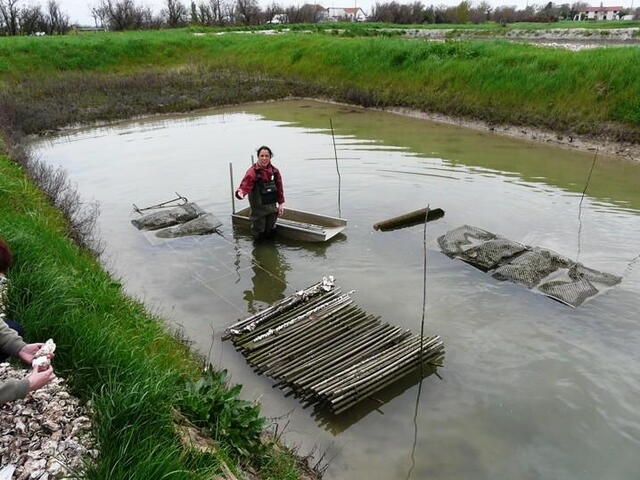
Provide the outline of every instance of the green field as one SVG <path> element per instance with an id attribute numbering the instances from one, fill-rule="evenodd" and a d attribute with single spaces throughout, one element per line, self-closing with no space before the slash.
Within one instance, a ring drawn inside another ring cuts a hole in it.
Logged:
<path id="1" fill-rule="evenodd" d="M 0 79 L 5 94 L 12 89 L 26 103 L 42 100 L 43 96 L 63 94 L 65 80 L 76 75 L 100 75 L 107 79 L 119 75 L 152 70 L 159 73 L 194 68 L 207 72 L 228 71 L 292 81 L 322 95 L 367 106 L 402 106 L 494 122 L 541 127 L 570 133 L 605 134 L 638 142 L 640 133 L 640 48 L 609 48 L 574 52 L 499 41 L 437 43 L 386 37 L 346 38 L 321 34 L 292 34 L 268 36 L 246 34 L 196 35 L 184 30 L 173 31 L 116 33 L 46 38 L 8 38 L 0 46 Z M 191 109 L 209 105 L 195 102 Z M 28 82 L 28 91 L 21 91 Z"/>

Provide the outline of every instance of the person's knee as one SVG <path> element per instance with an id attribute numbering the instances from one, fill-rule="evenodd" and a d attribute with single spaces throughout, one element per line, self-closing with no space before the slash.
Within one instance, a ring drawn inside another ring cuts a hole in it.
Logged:
<path id="1" fill-rule="evenodd" d="M 22 326 L 18 323 L 8 319 L 4 321 L 10 328 L 16 331 L 21 338 L 24 338 L 24 330 Z"/>

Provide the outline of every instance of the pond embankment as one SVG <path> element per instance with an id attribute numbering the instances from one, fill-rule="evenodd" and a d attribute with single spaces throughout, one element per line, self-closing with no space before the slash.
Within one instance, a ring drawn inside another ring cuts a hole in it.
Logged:
<path id="1" fill-rule="evenodd" d="M 421 38 L 435 40 L 453 39 L 451 38 L 470 40 L 476 39 L 497 38 L 524 40 L 542 40 L 588 42 L 596 41 L 625 42 L 632 44 L 640 44 L 640 28 L 632 27 L 630 28 L 605 28 L 601 29 L 587 28 L 559 28 L 537 29 L 512 28 L 474 29 L 458 29 L 454 28 L 432 29 L 405 29 L 403 35 L 409 38 Z M 392 28 L 385 31 L 394 32 Z"/>
<path id="2" fill-rule="evenodd" d="M 4 87 L 0 99 L 2 109 L 25 133 L 36 133 L 75 123 L 110 120 L 160 112 L 183 111 L 219 105 L 280 98 L 287 96 L 326 98 L 367 107 L 408 109 L 435 115 L 443 115 L 474 126 L 475 121 L 499 131 L 504 126 L 550 132 L 546 139 L 563 136 L 571 143 L 580 138 L 619 143 L 610 149 L 616 153 L 640 142 L 640 48 L 613 48 L 574 52 L 499 41 L 434 43 L 395 38 L 344 38 L 321 34 L 290 34 L 268 37 L 253 35 L 195 35 L 186 31 L 167 31 L 52 38 L 8 39 L 0 50 L 0 78 Z"/>

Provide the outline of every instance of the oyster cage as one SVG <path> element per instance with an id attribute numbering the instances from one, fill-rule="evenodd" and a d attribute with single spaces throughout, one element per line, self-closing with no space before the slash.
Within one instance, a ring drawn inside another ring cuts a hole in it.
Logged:
<path id="1" fill-rule="evenodd" d="M 490 272 L 493 277 L 502 281 L 506 280 L 522 285 L 535 292 L 542 294 L 575 308 L 599 294 L 621 282 L 621 277 L 589 268 L 551 250 L 521 244 L 473 226 L 463 225 L 439 237 L 437 241 L 443 252 L 451 258 L 458 258 L 486 272 Z"/>

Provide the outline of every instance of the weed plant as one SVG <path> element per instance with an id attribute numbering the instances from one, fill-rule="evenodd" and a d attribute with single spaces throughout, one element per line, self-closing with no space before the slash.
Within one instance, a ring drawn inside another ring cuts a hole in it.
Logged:
<path id="1" fill-rule="evenodd" d="M 237 456 L 248 458 L 258 453 L 261 457 L 263 453 L 261 441 L 261 434 L 265 426 L 265 419 L 260 416 L 260 409 L 258 405 L 238 398 L 242 387 L 238 384 L 229 389 L 226 370 L 218 371 L 210 369 L 197 381 L 188 381 L 183 392 L 179 396 L 176 403 L 180 411 L 187 416 L 192 423 L 201 428 L 212 438 L 226 446 L 231 453 Z"/>

